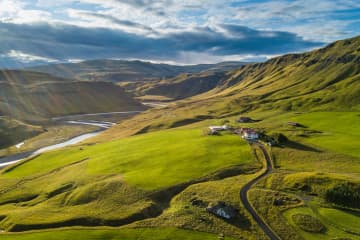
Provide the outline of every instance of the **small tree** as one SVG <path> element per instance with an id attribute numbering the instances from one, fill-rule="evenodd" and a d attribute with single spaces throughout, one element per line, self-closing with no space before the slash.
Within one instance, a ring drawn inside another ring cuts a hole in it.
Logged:
<path id="1" fill-rule="evenodd" d="M 275 144 L 280 144 L 284 143 L 288 141 L 288 139 L 284 134 L 280 133 L 275 133 L 271 135 L 272 139 L 277 143 Z"/>

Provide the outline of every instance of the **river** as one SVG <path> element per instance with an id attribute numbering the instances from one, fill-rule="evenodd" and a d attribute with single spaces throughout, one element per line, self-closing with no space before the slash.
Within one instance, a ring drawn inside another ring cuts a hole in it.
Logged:
<path id="1" fill-rule="evenodd" d="M 36 156 L 42 153 L 49 151 L 58 149 L 77 144 L 85 140 L 93 137 L 99 134 L 103 131 L 109 128 L 114 125 L 116 124 L 114 123 L 109 122 L 93 121 L 68 121 L 65 123 L 74 124 L 89 125 L 96 126 L 102 128 L 102 130 L 99 130 L 91 133 L 87 133 L 70 139 L 64 142 L 45 147 L 39 149 L 35 151 L 32 151 L 13 155 L 1 158 L 0 159 L 0 168 L 4 168 L 5 167 L 19 162 L 27 158 Z"/>

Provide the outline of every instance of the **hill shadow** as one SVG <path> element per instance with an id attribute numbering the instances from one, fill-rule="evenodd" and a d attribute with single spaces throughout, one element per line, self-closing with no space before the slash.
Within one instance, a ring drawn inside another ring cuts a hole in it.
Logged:
<path id="1" fill-rule="evenodd" d="M 314 148 L 310 146 L 305 145 L 301 143 L 289 140 L 287 142 L 282 144 L 282 147 L 286 147 L 298 150 L 305 151 L 320 153 L 322 152 L 321 150 Z"/>

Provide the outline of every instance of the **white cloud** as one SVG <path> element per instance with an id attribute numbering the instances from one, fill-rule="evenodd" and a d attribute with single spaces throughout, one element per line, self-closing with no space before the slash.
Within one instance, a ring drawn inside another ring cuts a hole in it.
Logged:
<path id="1" fill-rule="evenodd" d="M 188 30 L 193 28 L 206 26 L 215 27 L 220 24 L 229 23 L 241 25 L 262 30 L 279 30 L 292 32 L 310 40 L 327 42 L 355 35 L 355 30 L 347 29 L 347 27 L 352 21 L 348 19 L 334 19 L 333 12 L 360 8 L 360 2 L 355 0 L 277 0 L 260 2 L 256 1 L 226 0 L 184 0 L 180 1 L 172 0 L 59 0 L 55 1 L 37 0 L 36 4 L 30 4 L 30 0 L 0 0 L 0 21 L 19 23 L 43 22 L 52 23 L 63 23 L 86 27 L 117 28 L 128 32 L 147 35 L 152 33 L 144 29 L 117 23 L 108 19 L 97 16 L 95 14 L 106 15 L 110 17 L 122 21 L 131 21 L 153 29 L 159 33 L 165 34 L 171 32 Z M 321 32 L 321 28 L 330 30 Z M 83 14 L 87 12 L 94 14 Z"/>
<path id="2" fill-rule="evenodd" d="M 58 60 L 45 57 L 39 56 L 34 55 L 25 53 L 20 51 L 15 50 L 11 50 L 6 54 L 0 55 L 0 57 L 5 57 L 10 58 L 17 61 L 25 63 L 36 62 L 42 62 L 53 63 L 58 62 Z"/>
<path id="3" fill-rule="evenodd" d="M 51 18 L 51 14 L 47 11 L 31 9 L 28 9 L 28 3 L 24 2 L 25 1 L 11 0 L 0 0 L 0 21 L 3 22 L 8 22 L 20 24 L 24 23 L 41 22 L 45 22 L 50 20 Z"/>
<path id="4" fill-rule="evenodd" d="M 188 52 L 181 52 L 178 58 L 177 62 L 178 64 L 189 65 L 201 63 L 206 64 L 210 64 L 222 62 L 227 61 L 235 61 L 254 62 L 265 61 L 271 58 L 278 56 L 279 55 L 253 54 L 238 54 L 221 56 L 219 55 L 214 55 L 210 53 L 202 52 L 202 53 L 190 51 L 186 51 Z"/>
<path id="5" fill-rule="evenodd" d="M 0 46 L 0 54 L 5 52 L 7 57 L 27 61 L 54 61 L 45 57 L 55 56 L 61 60 L 82 58 L 115 57 L 127 58 L 134 57 L 153 59 L 155 54 L 159 61 L 176 61 L 180 63 L 190 63 L 261 59 L 267 59 L 269 54 L 308 50 L 315 45 L 305 45 L 303 40 L 310 42 L 329 42 L 359 34 L 360 28 L 353 22 L 360 20 L 357 16 L 351 18 L 346 14 L 355 15 L 360 6 L 360 1 L 356 0 L 270 0 L 265 1 L 230 0 L 85 0 L 0 0 L 0 24 L 5 23 L 0 29 L 1 35 L 0 42 L 6 42 Z M 261 44 L 251 40 L 251 36 L 262 39 Z M 225 25 L 231 25 L 239 27 L 235 30 Z M 17 25 L 7 29 L 7 23 Z M 53 49 L 53 44 L 62 49 Z M 26 36 L 23 29 L 30 31 Z M 64 48 L 71 49 L 65 54 Z M 37 30 L 37 34 L 31 33 Z"/>

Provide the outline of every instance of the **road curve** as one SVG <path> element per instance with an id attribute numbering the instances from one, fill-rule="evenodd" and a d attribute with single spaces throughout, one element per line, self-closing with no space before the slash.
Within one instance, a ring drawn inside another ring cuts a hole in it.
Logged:
<path id="1" fill-rule="evenodd" d="M 259 181 L 270 174 L 272 171 L 272 163 L 269 155 L 266 150 L 264 146 L 258 143 L 253 143 L 255 144 L 260 148 L 263 153 L 264 156 L 266 161 L 265 170 L 262 174 L 252 180 L 243 187 L 240 192 L 240 198 L 245 208 L 251 215 L 255 221 L 265 233 L 271 240 L 280 240 L 280 239 L 277 235 L 264 221 L 257 213 L 256 211 L 250 203 L 248 197 L 248 191 Z"/>

